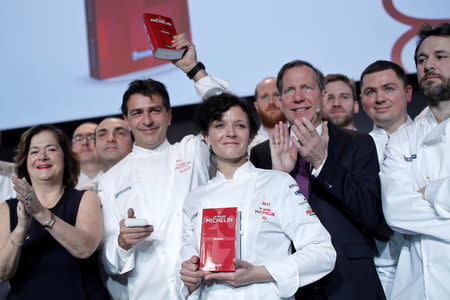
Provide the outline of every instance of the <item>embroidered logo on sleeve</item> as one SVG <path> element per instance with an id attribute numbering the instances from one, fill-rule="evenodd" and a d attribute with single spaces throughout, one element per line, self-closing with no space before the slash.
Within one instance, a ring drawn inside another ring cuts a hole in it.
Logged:
<path id="1" fill-rule="evenodd" d="M 311 216 L 315 216 L 315 214 L 313 210 L 312 209 L 308 203 L 306 210 L 305 211 L 307 215 Z"/>
<path id="2" fill-rule="evenodd" d="M 409 157 L 404 156 L 404 160 L 407 162 L 412 162 L 414 158 L 415 159 L 418 157 L 416 156 L 418 155 L 414 154 Z"/>
<path id="3" fill-rule="evenodd" d="M 300 189 L 299 189 L 295 191 L 294 194 L 295 196 L 296 194 L 296 196 L 301 194 L 301 193 Z"/>
<path id="4" fill-rule="evenodd" d="M 191 161 L 184 161 L 180 159 L 176 160 L 176 164 L 175 171 L 176 169 L 179 173 L 183 173 L 191 169 L 192 166 Z"/>
<path id="5" fill-rule="evenodd" d="M 116 199 L 122 194 L 130 190 L 131 190 L 131 186 L 129 186 L 125 188 L 120 191 L 114 195 L 115 199 Z"/>
<path id="6" fill-rule="evenodd" d="M 260 209 L 255 209 L 255 214 L 257 214 L 261 215 L 263 220 L 267 220 L 267 217 L 274 217 L 275 215 L 275 213 L 270 209 L 271 203 L 269 202 L 264 202 L 264 200 L 259 208 Z"/>

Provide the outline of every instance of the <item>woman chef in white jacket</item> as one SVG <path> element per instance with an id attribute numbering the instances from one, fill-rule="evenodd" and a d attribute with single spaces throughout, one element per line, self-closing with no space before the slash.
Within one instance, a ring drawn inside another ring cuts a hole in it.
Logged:
<path id="1" fill-rule="evenodd" d="M 187 197 L 183 211 L 183 241 L 181 253 L 180 288 L 181 295 L 185 298 L 220 299 L 293 299 L 298 288 L 320 279 L 333 270 L 336 256 L 329 234 L 319 221 L 301 193 L 294 179 L 286 173 L 255 168 L 247 158 L 247 148 L 258 129 L 259 118 L 252 103 L 229 94 L 222 94 L 210 98 L 201 105 L 198 117 L 200 128 L 217 161 L 217 175 L 206 184 L 192 191 Z M 207 272 L 199 270 L 199 252 L 201 232 L 202 209 L 220 207 L 237 207 L 241 214 L 241 259 L 234 258 L 236 272 Z M 292 255 L 291 241 L 298 251 Z"/>

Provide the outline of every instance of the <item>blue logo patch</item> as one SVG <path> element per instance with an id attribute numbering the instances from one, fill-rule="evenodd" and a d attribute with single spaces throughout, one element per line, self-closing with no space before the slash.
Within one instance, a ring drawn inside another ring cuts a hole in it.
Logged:
<path id="1" fill-rule="evenodd" d="M 414 154 L 409 157 L 404 156 L 404 160 L 407 162 L 412 162 L 412 160 L 417 158 L 417 156 L 418 155 Z"/>
<path id="2" fill-rule="evenodd" d="M 131 190 L 131 186 L 129 186 L 125 188 L 114 195 L 115 198 L 117 199 L 120 195 L 129 190 Z"/>

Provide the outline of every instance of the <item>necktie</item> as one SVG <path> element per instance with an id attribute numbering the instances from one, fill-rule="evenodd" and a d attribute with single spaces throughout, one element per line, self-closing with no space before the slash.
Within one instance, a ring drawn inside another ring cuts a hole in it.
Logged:
<path id="1" fill-rule="evenodd" d="M 295 176 L 295 179 L 298 185 L 300 190 L 305 197 L 308 202 L 309 200 L 309 177 L 310 165 L 306 160 L 302 158 L 299 163 L 298 172 Z"/>

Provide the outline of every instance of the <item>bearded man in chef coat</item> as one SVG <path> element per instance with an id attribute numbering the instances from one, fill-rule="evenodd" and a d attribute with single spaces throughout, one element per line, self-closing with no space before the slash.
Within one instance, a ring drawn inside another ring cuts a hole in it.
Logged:
<path id="1" fill-rule="evenodd" d="M 450 286 L 447 281 L 450 276 L 450 189 L 450 49 L 450 23 L 444 23 L 434 27 L 426 26 L 418 34 L 418 42 L 414 56 L 419 84 L 428 100 L 429 110 L 424 117 L 417 120 L 412 125 L 403 127 L 390 137 L 385 153 L 385 158 L 381 173 L 383 209 L 388 224 L 395 230 L 403 234 L 405 239 L 401 252 L 391 295 L 391 299 L 448 299 L 450 295 Z"/>

